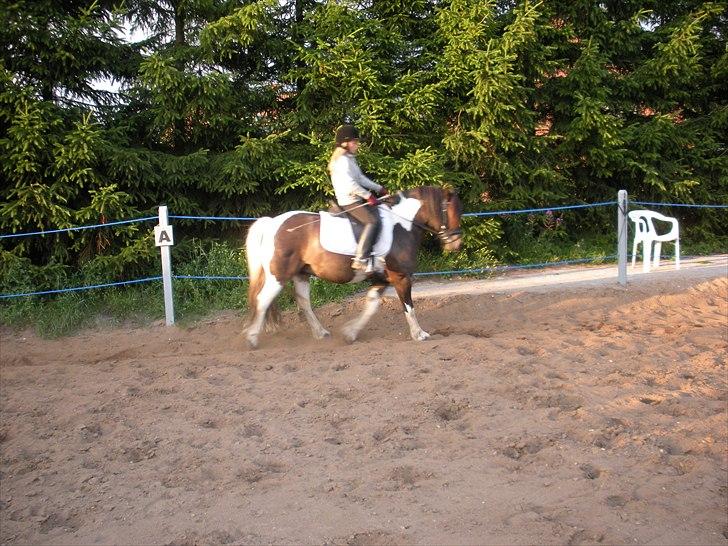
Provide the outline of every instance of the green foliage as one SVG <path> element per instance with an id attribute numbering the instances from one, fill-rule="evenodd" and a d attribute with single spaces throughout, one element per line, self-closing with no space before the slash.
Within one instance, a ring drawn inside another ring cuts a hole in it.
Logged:
<path id="1" fill-rule="evenodd" d="M 211 311 L 225 309 L 242 309 L 246 308 L 247 288 L 243 281 L 218 280 L 174 279 L 175 291 L 175 308 L 177 313 L 189 319 Z M 177 268 L 174 274 L 184 276 L 234 277 L 246 275 L 243 249 L 216 242 L 208 243 L 197 240 L 192 240 L 188 252 L 188 258 Z"/>
<path id="2" fill-rule="evenodd" d="M 160 289 L 157 283 L 142 286 L 114 288 L 93 291 L 64 293 L 47 299 L 23 298 L 3 303 L 0 307 L 0 322 L 18 328 L 32 327 L 39 335 L 50 338 L 73 334 L 81 329 L 108 326 L 117 326 L 123 323 L 142 325 L 164 317 L 163 301 L 159 295 Z"/>
<path id="3" fill-rule="evenodd" d="M 427 271 L 440 271 L 487 268 L 493 267 L 499 263 L 496 253 L 494 249 L 502 235 L 502 231 L 499 221 L 491 218 L 487 219 L 477 218 L 465 218 L 462 223 L 463 237 L 463 247 L 459 253 L 442 253 L 434 241 L 425 247 L 425 251 L 422 255 L 424 259 L 422 270 Z"/>
<path id="4" fill-rule="evenodd" d="M 109 9 L 106 2 L 82 0 L 71 0 L 60 2 L 53 0 L 13 0 L 4 2 L 0 14 L 0 42 L 3 46 L 2 61 L 4 68 L 13 74 L 16 83 L 44 101 L 60 103 L 72 108 L 79 102 L 89 101 L 107 104 L 115 100 L 109 93 L 95 88 L 92 83 L 97 78 L 106 77 L 123 78 L 132 76 L 138 56 L 137 51 L 119 38 L 117 32 L 122 28 L 119 13 Z"/>
<path id="5" fill-rule="evenodd" d="M 214 58 L 231 60 L 242 49 L 247 48 L 255 43 L 264 41 L 267 35 L 275 30 L 273 11 L 278 3 L 273 0 L 260 0 L 238 8 L 231 14 L 212 22 L 203 29 L 201 35 L 201 47 Z"/>

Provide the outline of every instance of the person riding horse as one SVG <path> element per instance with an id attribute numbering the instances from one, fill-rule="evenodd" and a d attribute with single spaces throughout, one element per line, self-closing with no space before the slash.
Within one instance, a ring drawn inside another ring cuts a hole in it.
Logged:
<path id="1" fill-rule="evenodd" d="M 248 304 L 250 311 L 250 320 L 246 329 L 246 337 L 250 348 L 257 348 L 260 334 L 266 324 L 273 322 L 278 315 L 275 299 L 289 280 L 293 282 L 296 301 L 308 323 L 315 338 L 322 339 L 330 335 L 315 315 L 310 302 L 310 278 L 314 276 L 327 281 L 340 284 L 361 281 L 361 272 L 353 270 L 349 256 L 325 248 L 321 236 L 322 214 L 306 211 L 289 211 L 273 217 L 263 215 L 250 226 L 245 241 L 249 280 L 248 287 Z M 400 191 L 390 207 L 385 220 L 393 226 L 386 252 L 386 275 L 372 275 L 370 288 L 367 292 L 365 308 L 361 315 L 346 324 L 342 331 L 347 342 L 353 342 L 379 307 L 382 295 L 387 286 L 393 286 L 402 304 L 412 339 L 418 341 L 426 340 L 430 335 L 421 328 L 417 319 L 411 293 L 413 276 L 417 266 L 417 252 L 427 232 L 436 236 L 445 252 L 458 252 L 462 245 L 462 232 L 461 228 L 462 204 L 456 192 L 451 189 L 431 186 L 421 186 Z"/>
<path id="2" fill-rule="evenodd" d="M 364 176 L 355 159 L 359 144 L 359 132 L 353 125 L 342 125 L 336 130 L 335 145 L 328 167 L 337 203 L 349 216 L 362 223 L 364 227 L 358 242 L 355 256 L 352 260 L 352 269 L 369 272 L 383 272 L 385 267 L 383 257 L 370 258 L 381 225 L 375 193 L 381 196 L 387 195 L 387 189 Z"/>

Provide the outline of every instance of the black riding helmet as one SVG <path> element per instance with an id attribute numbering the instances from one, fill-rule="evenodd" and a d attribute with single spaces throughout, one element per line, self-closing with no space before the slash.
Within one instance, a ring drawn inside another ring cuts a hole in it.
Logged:
<path id="1" fill-rule="evenodd" d="M 350 141 L 359 139 L 359 133 L 356 127 L 352 125 L 346 124 L 339 127 L 336 132 L 335 143 L 336 147 L 338 147 L 345 143 Z"/>

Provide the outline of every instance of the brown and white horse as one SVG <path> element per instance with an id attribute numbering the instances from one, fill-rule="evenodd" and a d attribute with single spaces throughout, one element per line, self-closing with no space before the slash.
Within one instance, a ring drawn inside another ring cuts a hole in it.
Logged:
<path id="1" fill-rule="evenodd" d="M 274 217 L 264 217 L 257 220 L 251 227 L 246 238 L 246 250 L 250 280 L 249 293 L 250 322 L 245 335 L 251 348 L 258 347 L 258 338 L 273 307 L 274 300 L 288 280 L 293 280 L 296 302 L 308 321 L 315 338 L 320 339 L 330 335 L 316 317 L 311 307 L 309 279 L 311 275 L 336 283 L 358 282 L 364 279 L 364 273 L 352 270 L 351 256 L 327 251 L 321 246 L 319 214 L 301 211 L 293 211 Z M 380 206 L 381 213 L 391 215 L 392 237 L 391 247 L 386 255 L 386 271 L 372 276 L 363 313 L 344 327 L 343 333 L 347 341 L 353 342 L 378 308 L 382 294 L 388 285 L 393 285 L 402 303 L 412 339 L 421 341 L 430 337 L 417 322 L 411 296 L 412 276 L 416 268 L 417 251 L 426 232 L 437 235 L 445 251 L 458 251 L 462 243 L 460 224 L 462 205 L 456 193 L 446 189 L 425 186 L 402 192 L 390 199 L 394 202 L 391 206 Z"/>

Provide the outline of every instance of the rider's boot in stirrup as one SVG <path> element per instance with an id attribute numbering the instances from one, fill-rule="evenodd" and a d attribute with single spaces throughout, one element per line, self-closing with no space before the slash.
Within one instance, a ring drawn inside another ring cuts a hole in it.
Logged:
<path id="1" fill-rule="evenodd" d="M 357 270 L 363 270 L 370 273 L 372 269 L 369 258 L 371 252 L 376 225 L 370 224 L 366 224 L 364 227 L 358 242 L 355 256 L 352 260 L 352 269 Z"/>

